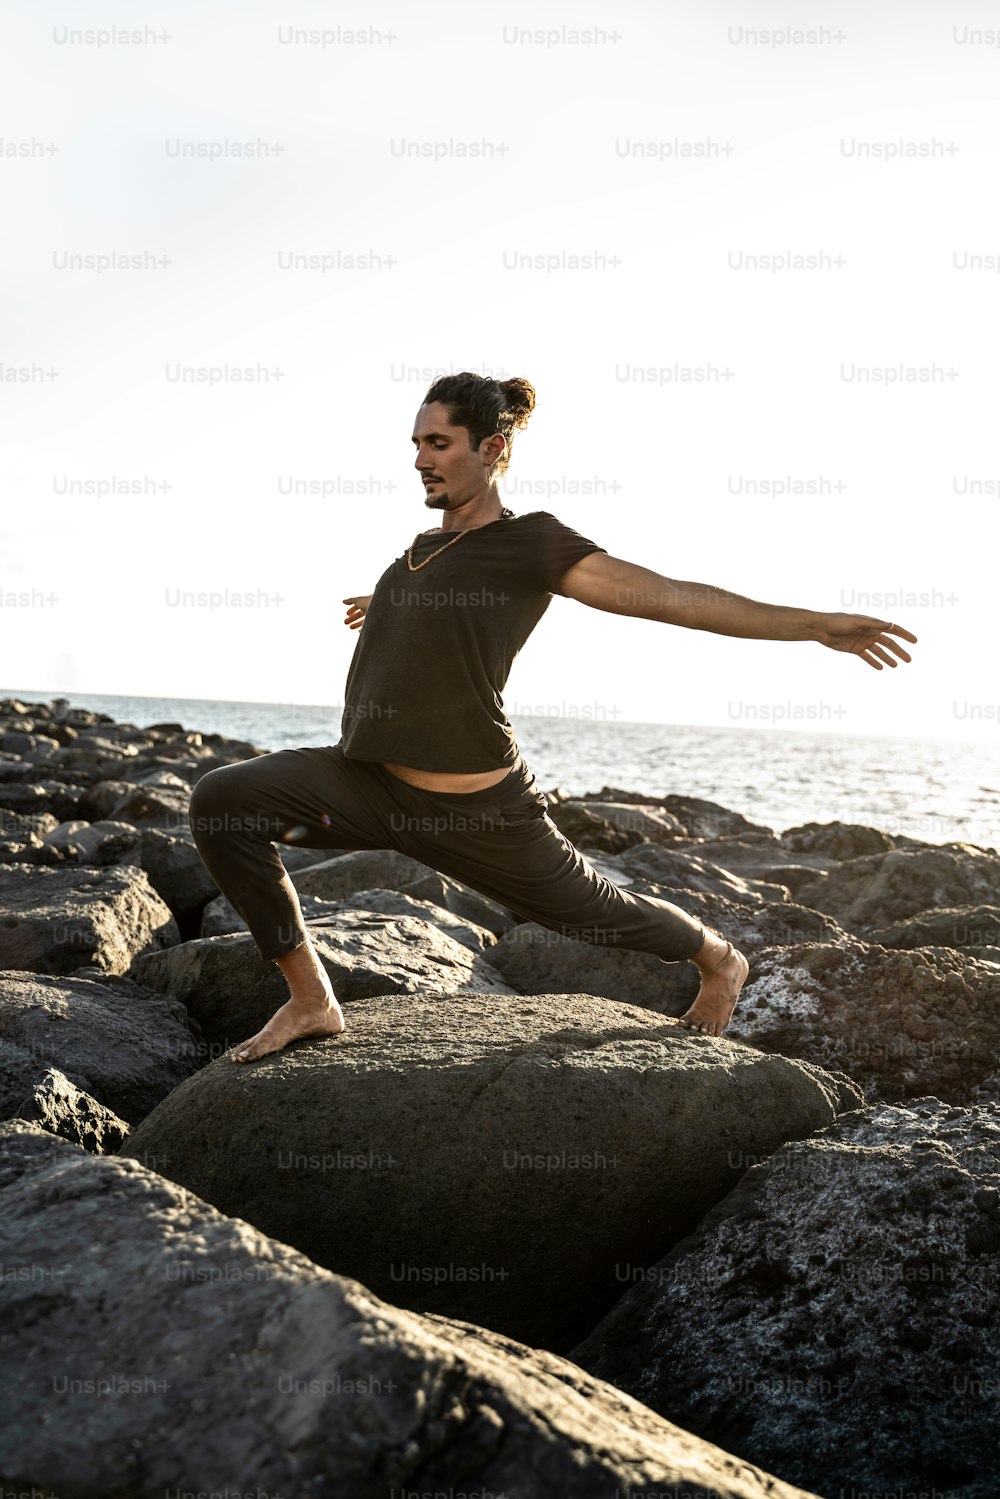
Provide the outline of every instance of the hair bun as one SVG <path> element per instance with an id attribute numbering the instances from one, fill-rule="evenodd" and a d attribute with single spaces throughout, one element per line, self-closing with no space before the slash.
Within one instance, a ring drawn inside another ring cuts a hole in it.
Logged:
<path id="1" fill-rule="evenodd" d="M 527 421 L 535 406 L 535 391 L 530 382 L 522 377 L 513 377 L 507 381 L 499 382 L 505 396 L 508 408 L 514 415 L 514 426 L 519 430 L 523 430 L 527 425 Z"/>

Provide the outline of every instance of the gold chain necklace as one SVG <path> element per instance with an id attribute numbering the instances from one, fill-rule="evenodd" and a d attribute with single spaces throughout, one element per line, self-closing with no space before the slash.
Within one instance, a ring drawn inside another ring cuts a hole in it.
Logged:
<path id="1" fill-rule="evenodd" d="M 460 540 L 468 531 L 462 530 L 450 541 L 432 553 L 420 564 L 414 565 L 413 558 L 413 551 L 417 540 L 424 534 L 430 534 L 429 532 L 419 533 L 408 549 L 407 554 L 408 569 L 413 572 L 425 567 L 435 557 Z M 512 517 L 514 513 L 505 508 L 499 519 Z"/>

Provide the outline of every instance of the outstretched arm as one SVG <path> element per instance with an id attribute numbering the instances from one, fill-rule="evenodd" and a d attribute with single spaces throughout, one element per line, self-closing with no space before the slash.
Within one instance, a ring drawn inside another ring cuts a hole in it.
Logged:
<path id="1" fill-rule="evenodd" d="M 890 651 L 909 663 L 910 655 L 890 637 L 890 631 L 915 644 L 917 638 L 903 627 L 865 615 L 825 612 L 759 602 L 711 585 L 669 579 L 649 569 L 603 553 L 592 553 L 570 568 L 560 580 L 559 593 L 596 609 L 742 638 L 778 640 L 809 640 L 857 655 L 880 671 L 882 661 L 894 667 L 898 664 Z"/>

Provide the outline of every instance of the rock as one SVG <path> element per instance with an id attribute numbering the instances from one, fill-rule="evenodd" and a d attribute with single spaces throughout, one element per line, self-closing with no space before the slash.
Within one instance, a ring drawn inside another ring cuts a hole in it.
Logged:
<path id="1" fill-rule="evenodd" d="M 308 893 L 329 901 L 346 901 L 356 890 L 389 889 L 439 905 L 460 918 L 474 922 L 497 935 L 520 919 L 504 907 L 459 882 L 396 850 L 350 851 L 289 875 L 299 895 Z"/>
<path id="2" fill-rule="evenodd" d="M 825 1495 L 960 1493 L 963 1499 L 991 1499 L 996 1492 L 995 1463 L 1000 1441 L 1000 1406 L 996 1400 L 1000 1231 L 1000 1121 L 994 1108 L 959 1109 L 929 1097 L 905 1107 L 869 1107 L 846 1113 L 808 1139 L 791 1142 L 751 1169 L 691 1234 L 655 1266 L 634 1265 L 633 1283 L 614 1310 L 573 1350 L 572 1357 L 587 1370 L 733 1453 Z"/>
<path id="3" fill-rule="evenodd" d="M 584 993 L 673 1016 L 686 1010 L 699 990 L 699 974 L 693 965 L 684 961 L 668 963 L 653 954 L 631 949 L 623 949 L 599 940 L 590 941 L 567 938 L 534 922 L 524 922 L 510 929 L 488 951 L 489 966 L 521 994 L 536 995 Z"/>
<path id="4" fill-rule="evenodd" d="M 139 844 L 141 834 L 132 825 L 123 822 L 103 821 L 92 823 L 79 819 L 61 822 L 43 837 L 43 842 L 61 851 L 76 862 L 105 866 L 118 861 Z"/>
<path id="5" fill-rule="evenodd" d="M 197 911 L 218 893 L 218 887 L 205 865 L 190 833 L 168 831 L 160 827 L 144 825 L 138 835 L 141 840 L 139 858 L 152 886 L 177 919 Z"/>
<path id="6" fill-rule="evenodd" d="M 160 769 L 132 785 L 126 795 L 111 810 L 111 816 L 141 826 L 159 826 L 173 832 L 189 830 L 188 812 L 191 785 L 173 770 Z"/>
<path id="7" fill-rule="evenodd" d="M 901 1101 L 930 1092 L 952 1103 L 974 1102 L 1000 1062 L 1000 1014 L 997 1010 L 998 976 L 996 967 L 939 946 L 902 952 L 844 937 L 839 943 L 804 943 L 784 949 L 768 949 L 756 956 L 726 1035 L 764 1050 L 802 1058 L 849 1074 L 862 1089 L 867 1100 Z"/>
<path id="8" fill-rule="evenodd" d="M 20 784 L 6 782 L 0 786 L 0 809 L 19 814 L 37 815 L 43 813 L 50 813 L 59 821 L 87 815 L 80 810 L 86 788 L 78 784 L 68 784 L 52 779 L 26 781 Z M 33 769 L 29 767 L 30 774 L 34 775 Z"/>
<path id="9" fill-rule="evenodd" d="M 806 885 L 815 881 L 819 872 L 812 866 L 797 864 L 775 864 L 773 865 L 761 865 L 757 872 L 757 877 L 765 884 L 775 884 L 788 890 L 790 898 L 798 900 L 801 892 Z"/>
<path id="10" fill-rule="evenodd" d="M 927 946 L 941 946 L 953 948 L 975 957 L 996 961 L 1000 945 L 1000 906 L 979 904 L 923 911 L 902 921 L 872 931 L 870 940 L 886 947 L 905 949 Z"/>
<path id="11" fill-rule="evenodd" d="M 408 917 L 393 917 L 345 906 L 333 920 L 316 920 L 309 925 L 309 937 L 342 1005 L 375 995 L 405 994 L 428 990 L 486 992 L 500 995 L 514 992 L 484 960 L 431 924 Z M 196 1020 L 214 1057 L 257 1032 L 288 997 L 288 985 L 276 963 L 262 961 L 250 935 L 233 934 L 189 941 L 135 962 L 132 977 L 152 989 L 181 1001 Z"/>
<path id="12" fill-rule="evenodd" d="M 580 800 L 589 800 L 648 805 L 662 809 L 673 817 L 688 836 L 707 838 L 754 833 L 763 833 L 774 837 L 773 829 L 751 822 L 741 814 L 712 801 L 672 794 L 659 798 L 606 786 L 598 794 L 589 794 Z"/>
<path id="13" fill-rule="evenodd" d="M 196 1046 L 183 1006 L 170 999 L 110 988 L 97 981 L 80 977 L 60 978 L 8 971 L 0 973 L 0 1039 L 30 1054 L 35 1063 L 59 1069 L 71 1082 L 130 1123 L 136 1123 L 195 1069 L 198 1060 Z"/>
<path id="14" fill-rule="evenodd" d="M 628 849 L 619 855 L 619 862 L 628 873 L 653 883 L 685 891 L 700 891 L 755 903 L 784 898 L 785 892 L 778 886 L 753 879 L 744 878 L 704 859 L 688 850 L 671 849 L 644 842 Z"/>
<path id="15" fill-rule="evenodd" d="M 114 1152 L 121 1146 L 130 1130 L 128 1124 L 74 1083 L 59 1069 L 47 1066 L 27 1050 L 8 1041 L 0 1040 L 0 1119 L 18 1118 L 35 1122 L 51 1132 L 96 1153 Z"/>
<path id="16" fill-rule="evenodd" d="M 894 850 L 849 859 L 833 867 L 829 874 L 799 888 L 798 897 L 802 903 L 834 916 L 842 927 L 864 938 L 876 930 L 933 908 L 980 904 L 1000 905 L 1000 857 L 983 853 L 967 845 L 965 851 L 930 849 L 919 851 Z"/>
<path id="17" fill-rule="evenodd" d="M 508 930 L 488 952 L 489 965 L 522 994 L 583 992 L 640 1006 L 676 1017 L 686 1011 L 698 993 L 701 978 L 695 965 L 685 960 L 670 962 L 655 955 L 599 941 L 580 941 L 528 921 Z M 728 937 L 752 964 L 763 950 L 807 941 L 852 942 L 832 919 L 792 903 L 771 902 L 755 906 L 702 893 L 676 892 L 640 881 L 630 891 L 662 898 L 695 916 L 703 925 Z"/>
<path id="18" fill-rule="evenodd" d="M 136 957 L 179 941 L 180 933 L 169 909 L 152 888 L 144 871 L 132 864 L 99 868 L 71 865 L 47 867 L 18 863 L 0 865 L 0 908 L 9 914 L 0 919 L 0 967 L 21 969 L 39 973 L 66 973 L 91 962 L 108 973 L 125 974 Z"/>
<path id="19" fill-rule="evenodd" d="M 51 813 L 19 814 L 4 812 L 0 828 L 8 840 L 15 840 L 33 835 L 41 839 L 58 826 L 58 821 Z"/>
<path id="20" fill-rule="evenodd" d="M 417 1492 L 543 1499 L 572 1492 L 574 1499 L 604 1499 L 627 1490 L 744 1499 L 815 1499 L 701 1442 L 562 1359 L 472 1326 L 401 1312 L 357 1283 L 329 1273 L 132 1161 L 92 1157 L 30 1125 L 0 1127 L 0 1240 L 7 1305 L 2 1387 L 7 1418 L 0 1430 L 0 1468 L 54 1492 L 154 1499 L 185 1491 L 235 1495 L 234 1475 L 257 1494 L 369 1499 Z"/>
<path id="21" fill-rule="evenodd" d="M 559 798 L 552 801 L 548 806 L 549 817 L 563 834 L 579 848 L 594 849 L 602 852 L 617 853 L 646 839 L 658 843 L 672 843 L 685 834 L 678 820 L 659 806 L 647 804 Z"/>
<path id="22" fill-rule="evenodd" d="M 431 923 L 479 956 L 494 948 L 496 939 L 491 931 L 473 922 L 456 917 L 445 907 L 428 900 L 419 900 L 395 890 L 373 889 L 365 891 L 354 891 L 345 901 L 330 901 L 302 893 L 298 894 L 299 905 L 307 926 L 316 921 L 332 921 L 339 912 L 347 910 L 369 910 L 384 915 L 411 916 Z M 207 937 L 230 932 L 244 932 L 248 930 L 242 918 L 225 897 L 219 896 L 206 906 L 202 916 L 200 936 Z"/>
<path id="23" fill-rule="evenodd" d="M 131 783 L 123 780 L 103 779 L 86 788 L 79 800 L 79 816 L 94 821 L 110 819 L 114 810 L 120 806 L 132 793 L 134 788 Z"/>
<path id="24" fill-rule="evenodd" d="M 586 808 L 607 821 L 617 829 L 634 835 L 634 841 L 649 840 L 653 842 L 671 843 L 686 836 L 685 829 L 678 819 L 657 803 L 602 801 L 591 799 L 567 804 Z"/>
<path id="25" fill-rule="evenodd" d="M 878 829 L 864 825 L 833 821 L 823 824 L 812 822 L 787 828 L 781 833 L 780 840 L 786 849 L 799 853 L 815 853 L 834 861 L 841 861 L 892 850 L 896 845 L 892 836 Z"/>
<path id="26" fill-rule="evenodd" d="M 675 845 L 675 852 L 695 854 L 701 860 L 740 877 L 786 888 L 794 899 L 801 888 L 807 881 L 812 881 L 826 873 L 831 861 L 823 855 L 807 853 L 796 855 L 796 862 L 787 862 L 790 857 L 775 837 L 762 834 L 746 834 L 741 837 L 692 840 Z"/>
<path id="27" fill-rule="evenodd" d="M 591 811 L 586 803 L 573 799 L 562 799 L 548 803 L 547 809 L 548 816 L 562 834 L 578 848 L 616 854 L 632 846 L 638 841 L 634 830 L 618 827 L 597 811 Z M 594 804 L 603 807 L 606 803 Z"/>
<path id="28" fill-rule="evenodd" d="M 358 1000 L 346 1010 L 347 1028 L 339 1037 L 302 1041 L 249 1065 L 221 1058 L 183 1084 L 142 1122 L 125 1146 L 126 1155 L 166 1162 L 159 1170 L 209 1201 L 408 1308 L 462 1318 L 558 1352 L 580 1337 L 621 1294 L 612 1269 L 617 1258 L 650 1263 L 691 1228 L 740 1175 L 726 1160 L 733 1150 L 763 1154 L 861 1103 L 861 1094 L 843 1076 L 686 1031 L 645 1011 L 582 994 L 530 997 L 424 992 Z"/>

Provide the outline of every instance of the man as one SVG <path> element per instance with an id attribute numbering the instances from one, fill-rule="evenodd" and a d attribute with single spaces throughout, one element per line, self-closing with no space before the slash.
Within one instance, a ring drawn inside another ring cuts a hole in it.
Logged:
<path id="1" fill-rule="evenodd" d="M 500 699 L 512 661 L 556 593 L 596 609 L 743 638 L 814 641 L 856 655 L 876 669 L 912 659 L 890 634 L 917 641 L 908 630 L 881 619 L 761 603 L 707 585 L 676 581 L 608 553 L 545 511 L 516 516 L 501 504 L 496 482 L 507 469 L 514 429 L 523 428 L 534 405 L 534 390 L 524 379 L 500 382 L 466 372 L 435 381 L 418 411 L 412 437 L 427 508 L 441 512 L 442 526 L 423 532 L 386 570 L 372 595 L 350 596 L 345 624 L 360 633 L 347 679 L 341 741 L 336 745 L 279 751 L 209 772 L 194 786 L 189 817 L 205 866 L 246 922 L 262 957 L 279 963 L 291 995 L 259 1033 L 228 1053 L 235 1062 L 255 1060 L 299 1038 L 340 1033 L 345 1018 L 302 920 L 299 904 L 274 842 L 344 849 L 395 847 L 561 935 L 655 953 L 665 961 L 693 961 L 701 973 L 700 993 L 679 1021 L 688 1029 L 718 1036 L 725 1030 L 750 968 L 746 958 L 729 942 L 671 903 L 620 888 L 599 874 L 546 816 L 545 801 L 518 749 Z"/>

